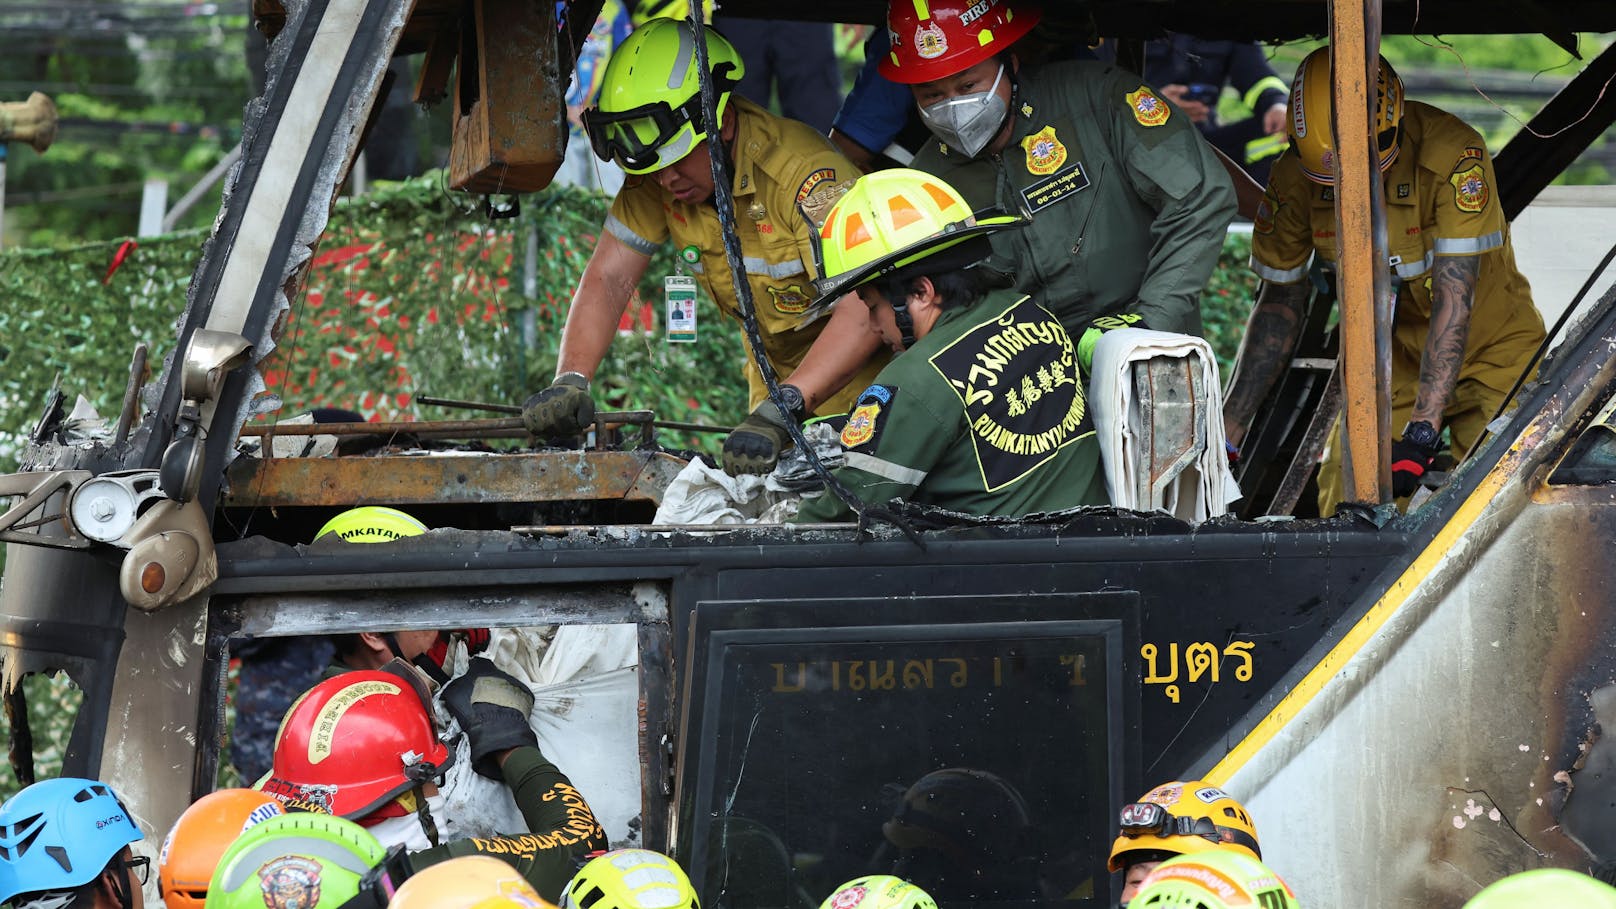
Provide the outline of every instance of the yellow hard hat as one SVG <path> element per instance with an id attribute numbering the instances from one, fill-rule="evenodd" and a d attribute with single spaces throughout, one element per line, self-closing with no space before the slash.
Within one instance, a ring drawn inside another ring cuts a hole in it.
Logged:
<path id="1" fill-rule="evenodd" d="M 316 541 L 331 532 L 350 543 L 369 543 L 388 542 L 404 537 L 419 535 L 426 532 L 428 528 L 422 523 L 403 511 L 383 506 L 363 506 L 346 511 L 330 519 L 315 535 Z"/>
<path id="2" fill-rule="evenodd" d="M 1191 780 L 1166 783 L 1151 790 L 1137 801 L 1122 808 L 1119 824 L 1119 834 L 1112 847 L 1107 868 L 1116 873 L 1139 861 L 1158 861 L 1173 855 L 1228 849 L 1261 859 L 1261 851 L 1255 827 L 1244 806 L 1222 790 L 1203 781 Z"/>
<path id="3" fill-rule="evenodd" d="M 684 870 L 672 859 L 658 852 L 642 849 L 619 849 L 602 854 L 588 861 L 564 888 L 560 905 L 564 909 L 699 909 L 699 900 Z"/>
<path id="4" fill-rule="evenodd" d="M 1299 66 L 1291 87 L 1287 132 L 1293 149 L 1306 176 L 1315 182 L 1329 184 L 1334 181 L 1336 147 L 1332 129 L 1332 94 L 1330 48 L 1322 47 L 1310 53 Z M 1383 55 L 1379 62 L 1375 87 L 1376 99 L 1373 125 L 1380 172 L 1387 171 L 1399 153 L 1404 105 L 1403 83 Z"/>
<path id="5" fill-rule="evenodd" d="M 961 195 L 939 177 L 913 169 L 893 168 L 862 176 L 832 207 L 818 233 L 824 274 L 814 283 L 822 299 L 838 297 L 867 282 L 971 239 L 1024 223 L 1021 219 L 1003 214 L 977 218 Z"/>
<path id="6" fill-rule="evenodd" d="M 542 898 L 512 865 L 487 855 L 467 855 L 431 866 L 415 874 L 402 884 L 388 903 L 388 909 L 556 909 L 553 905 Z"/>

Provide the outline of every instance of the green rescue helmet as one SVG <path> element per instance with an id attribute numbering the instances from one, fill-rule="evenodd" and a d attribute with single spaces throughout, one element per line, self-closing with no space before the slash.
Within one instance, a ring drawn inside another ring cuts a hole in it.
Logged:
<path id="1" fill-rule="evenodd" d="M 1128 904 L 1129 909 L 1299 909 L 1300 905 L 1288 885 L 1262 861 L 1244 852 L 1231 849 L 1216 849 L 1174 856 L 1155 867 L 1145 880 L 1142 887 Z"/>
<path id="2" fill-rule="evenodd" d="M 1581 873 L 1561 868 L 1544 868 L 1514 874 L 1497 881 L 1485 888 L 1464 905 L 1464 909 L 1535 909 L 1551 907 L 1585 907 L 1589 909 L 1616 909 L 1616 888 Z"/>
<path id="3" fill-rule="evenodd" d="M 425 533 L 428 528 L 418 520 L 403 511 L 383 506 L 364 506 L 343 511 L 324 524 L 315 536 L 316 541 L 329 534 L 335 534 L 346 542 L 355 543 L 389 542 L 401 538 Z"/>
<path id="4" fill-rule="evenodd" d="M 303 909 L 335 909 L 357 894 L 362 876 L 386 857 L 386 851 L 375 837 L 354 822 L 337 817 L 308 813 L 295 813 L 274 817 L 247 830 L 225 851 L 208 886 L 206 909 L 264 909 L 269 906 Z"/>
<path id="5" fill-rule="evenodd" d="M 890 875 L 868 875 L 844 883 L 821 903 L 820 909 L 937 909 L 937 903 L 923 889 L 898 877 Z"/>
<path id="6" fill-rule="evenodd" d="M 661 18 L 651 20 L 631 33 L 611 56 L 604 73 L 598 104 L 585 110 L 582 117 L 594 151 L 603 160 L 616 160 L 628 174 L 647 174 L 667 167 L 686 157 L 708 135 L 702 114 L 694 28 L 688 20 Z M 744 74 L 744 63 L 735 48 L 712 28 L 703 26 L 715 95 L 717 120 L 722 123 L 733 88 Z"/>

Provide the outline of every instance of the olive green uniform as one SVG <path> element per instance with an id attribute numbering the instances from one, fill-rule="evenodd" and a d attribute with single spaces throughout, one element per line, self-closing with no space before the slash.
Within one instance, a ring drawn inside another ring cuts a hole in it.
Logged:
<path id="1" fill-rule="evenodd" d="M 583 855 L 607 848 L 607 838 L 585 800 L 570 783 L 567 777 L 536 748 L 520 747 L 513 750 L 501 768 L 505 781 L 531 832 L 457 840 L 409 855 L 412 873 L 447 860 L 468 855 L 488 855 L 502 860 L 516 868 L 544 899 L 558 904 L 564 887 L 576 873 Z"/>
<path id="2" fill-rule="evenodd" d="M 1033 224 L 1022 230 L 993 235 L 993 268 L 1015 275 L 1016 289 L 1041 301 L 1076 335 L 1098 317 L 1135 312 L 1149 329 L 1201 334 L 1199 295 L 1208 282 L 1236 207 L 1233 187 L 1222 165 L 1187 116 L 1129 72 L 1089 60 L 1022 67 L 1012 109 L 1011 141 L 1001 153 L 973 161 L 934 140 L 916 156 L 913 167 L 939 175 L 961 193 L 974 209 L 995 206 L 1011 212 L 1030 210 Z"/>
<path id="3" fill-rule="evenodd" d="M 1058 319 L 1030 298 L 1000 290 L 965 308 L 944 310 L 926 336 L 887 365 L 859 398 L 841 435 L 847 458 L 834 475 L 863 501 L 877 505 L 899 497 L 975 515 L 1016 516 L 1108 501 L 1074 344 Z M 829 491 L 804 502 L 796 521 L 806 523 L 845 520 L 853 513 Z"/>

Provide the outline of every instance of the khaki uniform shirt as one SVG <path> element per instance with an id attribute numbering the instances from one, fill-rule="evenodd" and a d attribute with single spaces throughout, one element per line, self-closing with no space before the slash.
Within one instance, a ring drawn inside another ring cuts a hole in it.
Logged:
<path id="1" fill-rule="evenodd" d="M 1400 286 L 1393 326 L 1394 357 L 1418 366 L 1430 328 L 1432 267 L 1437 256 L 1480 256 L 1480 264 L 1460 381 L 1472 381 L 1498 391 L 1508 391 L 1544 338 L 1544 325 L 1531 300 L 1529 285 L 1516 266 L 1507 223 L 1497 197 L 1493 164 L 1480 135 L 1454 115 L 1412 100 L 1406 104 L 1400 153 L 1384 177 L 1389 260 Z M 1251 266 L 1264 281 L 1285 284 L 1304 280 L 1314 253 L 1333 263 L 1337 256 L 1333 188 L 1306 179 L 1293 153 L 1287 151 L 1275 162 L 1267 191 L 1254 226 Z"/>
<path id="2" fill-rule="evenodd" d="M 805 124 L 775 116 L 737 95 L 729 100 L 739 125 L 733 142 L 734 205 L 746 279 L 751 290 L 765 355 L 782 382 L 801 362 L 830 317 L 811 319 L 806 312 L 815 295 L 811 229 L 797 205 L 840 181 L 856 178 L 859 172 L 820 135 Z M 629 180 L 612 204 L 604 229 L 631 248 L 648 256 L 669 238 L 678 250 L 694 249 L 698 258 L 687 267 L 724 314 L 739 321 L 739 309 L 723 244 L 724 231 L 712 202 L 693 204 L 676 200 L 652 179 Z M 847 412 L 856 393 L 870 383 L 888 357 L 879 353 L 844 389 L 817 408 L 821 415 Z M 746 374 L 752 408 L 767 398 L 766 388 L 752 360 L 749 342 Z"/>

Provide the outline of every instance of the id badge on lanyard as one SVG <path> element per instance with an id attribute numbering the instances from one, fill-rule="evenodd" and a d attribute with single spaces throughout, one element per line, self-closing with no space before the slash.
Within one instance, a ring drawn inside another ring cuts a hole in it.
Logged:
<path id="1" fill-rule="evenodd" d="M 678 274 L 665 277 L 664 282 L 666 341 L 670 343 L 694 343 L 697 339 L 696 280 L 690 276 Z"/>

